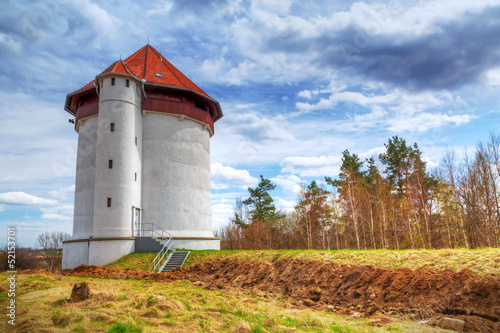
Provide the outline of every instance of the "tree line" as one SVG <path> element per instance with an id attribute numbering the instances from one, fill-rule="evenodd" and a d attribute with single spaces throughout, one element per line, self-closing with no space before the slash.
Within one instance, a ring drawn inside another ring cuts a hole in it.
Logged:
<path id="1" fill-rule="evenodd" d="M 219 231 L 223 249 L 392 249 L 418 249 L 498 247 L 500 243 L 500 136 L 491 133 L 488 142 L 479 142 L 472 152 L 464 151 L 461 159 L 453 150 L 446 152 L 439 166 L 433 170 L 428 170 L 427 165 L 422 159 L 422 153 L 417 144 L 409 145 L 405 139 L 395 136 L 389 139 L 378 159 L 384 167 L 380 170 L 374 157 L 363 160 L 357 155 L 345 150 L 342 154 L 342 162 L 339 175 L 335 178 L 329 177 L 304 185 L 298 196 L 293 212 L 285 213 L 277 210 L 270 192 L 275 189 L 275 184 L 261 176 L 256 188 L 248 188 L 249 196 L 246 200 L 237 199 L 235 212 L 230 224 Z"/>
<path id="2" fill-rule="evenodd" d="M 52 272 L 57 272 L 61 271 L 62 259 L 62 250 L 63 242 L 71 238 L 70 234 L 57 231 L 45 232 L 39 235 L 37 239 L 35 248 L 17 246 L 15 252 L 15 269 L 25 269 L 44 268 Z M 8 260 L 8 247 L 5 245 L 0 247 L 0 270 L 2 271 L 9 270 Z"/>

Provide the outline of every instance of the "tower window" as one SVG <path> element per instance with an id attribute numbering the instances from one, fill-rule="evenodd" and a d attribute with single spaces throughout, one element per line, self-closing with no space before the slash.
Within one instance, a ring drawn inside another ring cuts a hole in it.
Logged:
<path id="1" fill-rule="evenodd" d="M 115 128 L 115 123 L 110 123 L 110 131 L 113 132 L 114 132 Z"/>
<path id="2" fill-rule="evenodd" d="M 138 143 L 138 140 L 136 136 L 135 138 L 135 143 L 136 147 Z"/>
<path id="3" fill-rule="evenodd" d="M 109 160 L 108 162 L 108 166 L 110 170 L 111 169 L 113 168 L 113 160 Z"/>
<path id="4" fill-rule="evenodd" d="M 126 83 L 126 87 L 129 87 L 129 81 L 127 78 Z"/>
<path id="5" fill-rule="evenodd" d="M 137 181 L 137 173 L 135 173 L 135 181 Z"/>
<path id="6" fill-rule="evenodd" d="M 111 78 L 111 85 L 114 86 L 115 84 L 115 78 Z"/>
<path id="7" fill-rule="evenodd" d="M 111 198 L 107 198 L 107 207 L 111 207 Z"/>

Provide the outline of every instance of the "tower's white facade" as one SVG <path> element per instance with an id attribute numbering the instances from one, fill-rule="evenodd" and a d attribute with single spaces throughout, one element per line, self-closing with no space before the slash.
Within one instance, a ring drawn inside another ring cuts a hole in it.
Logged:
<path id="1" fill-rule="evenodd" d="M 142 224 L 153 224 L 174 235 L 174 247 L 194 249 L 220 249 L 220 240 L 213 235 L 211 216 L 210 153 L 210 138 L 213 134 L 213 123 L 223 116 L 218 102 L 208 96 L 167 61 L 151 46 L 147 45 L 126 60 L 116 62 L 85 87 L 67 96 L 65 109 L 75 116 L 75 128 L 79 135 L 77 161 L 73 237 L 63 245 L 63 269 L 73 268 L 81 264 L 105 265 L 135 250 L 135 230 Z"/>

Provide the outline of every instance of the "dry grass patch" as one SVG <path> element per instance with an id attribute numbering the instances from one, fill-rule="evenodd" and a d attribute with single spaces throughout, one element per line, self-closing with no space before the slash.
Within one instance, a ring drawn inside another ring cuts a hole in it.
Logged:
<path id="1" fill-rule="evenodd" d="M 354 250 L 329 251 L 323 250 L 255 250 L 235 251 L 231 250 L 221 251 L 192 251 L 186 262 L 185 267 L 189 267 L 204 261 L 231 258 L 237 258 L 244 261 L 259 261 L 272 262 L 282 258 L 297 258 L 309 260 L 317 260 L 323 262 L 335 262 L 340 264 L 363 265 L 369 265 L 380 268 L 396 269 L 406 267 L 414 270 L 423 267 L 436 270 L 449 269 L 456 272 L 466 268 L 481 275 L 500 275 L 500 249 L 493 248 L 475 250 L 457 249 L 425 250 L 364 250 L 360 251 Z"/>

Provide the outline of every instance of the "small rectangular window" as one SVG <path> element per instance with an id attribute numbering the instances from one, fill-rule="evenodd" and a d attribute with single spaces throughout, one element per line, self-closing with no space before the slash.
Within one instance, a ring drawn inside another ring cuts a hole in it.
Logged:
<path id="1" fill-rule="evenodd" d="M 136 136 L 135 138 L 135 143 L 136 147 L 138 143 L 138 140 Z"/>
<path id="2" fill-rule="evenodd" d="M 114 86 L 115 84 L 115 78 L 111 78 L 111 85 Z"/>
<path id="3" fill-rule="evenodd" d="M 135 181 L 137 181 L 137 173 L 135 173 Z"/>
<path id="4" fill-rule="evenodd" d="M 114 132 L 115 127 L 115 123 L 110 123 L 110 131 L 113 132 Z"/>
<path id="5" fill-rule="evenodd" d="M 126 87 L 129 87 L 129 81 L 127 78 L 126 83 Z"/>
<path id="6" fill-rule="evenodd" d="M 109 169 L 112 169 L 113 167 L 113 160 L 109 160 L 108 163 Z"/>
<path id="7" fill-rule="evenodd" d="M 111 207 L 111 198 L 107 198 L 107 207 Z"/>

